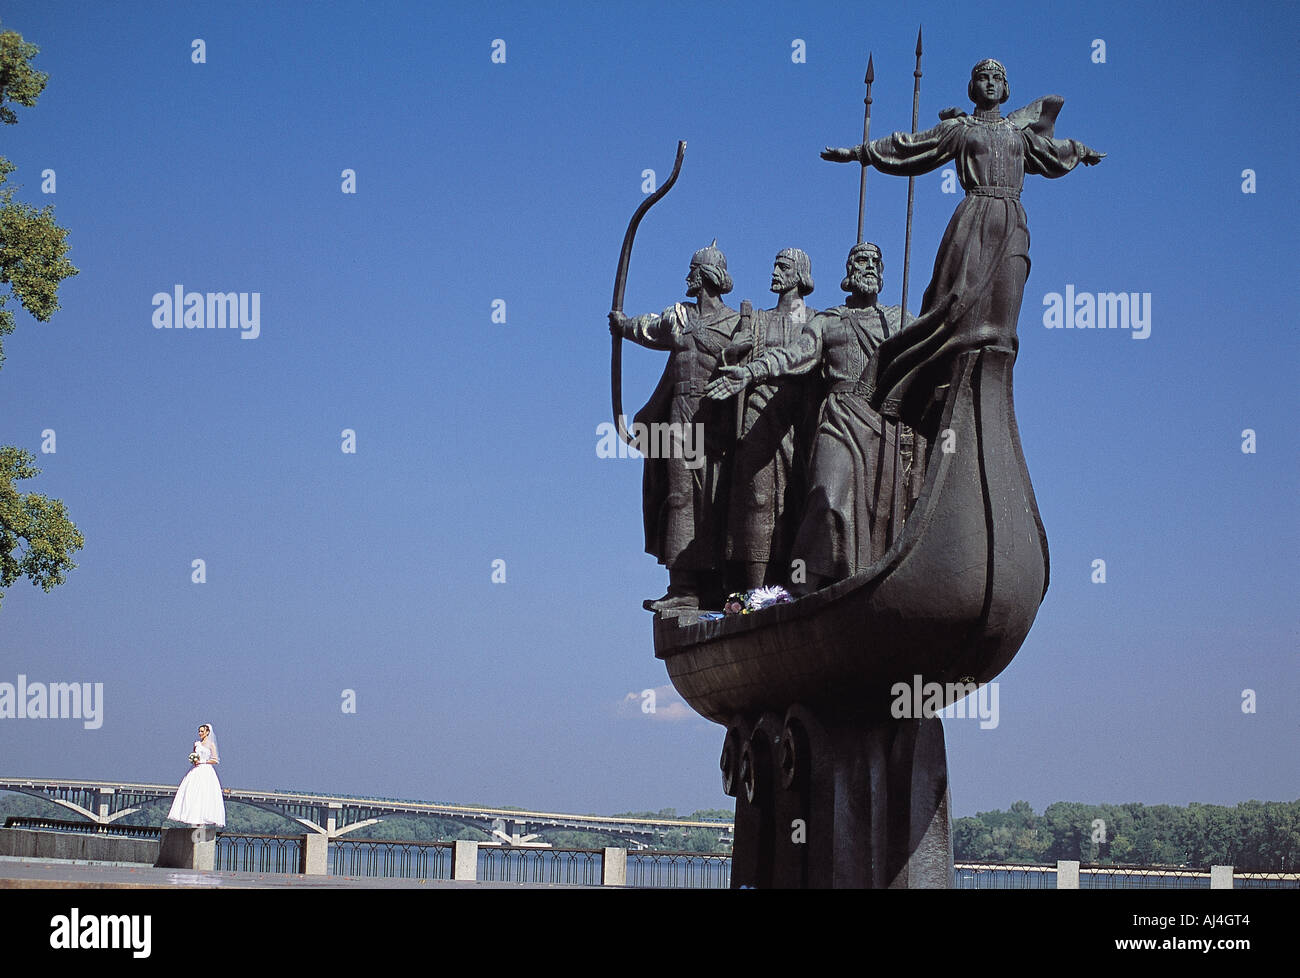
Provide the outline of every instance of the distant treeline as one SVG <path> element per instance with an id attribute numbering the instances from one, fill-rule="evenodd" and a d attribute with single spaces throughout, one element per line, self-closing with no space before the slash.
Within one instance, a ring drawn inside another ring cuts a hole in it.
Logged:
<path id="1" fill-rule="evenodd" d="M 1243 872 L 1296 872 L 1300 857 L 1300 800 L 1286 802 L 1247 801 L 1231 807 L 1194 803 L 1184 807 L 1135 803 L 1119 805 L 1057 802 L 1038 815 L 1027 801 L 1017 801 L 1008 811 L 996 810 L 954 820 L 953 836 L 956 861 L 1052 864 L 1059 860 L 1078 860 L 1085 863 L 1203 867 L 1228 864 Z M 488 833 L 460 821 L 423 816 L 393 816 L 357 831 L 356 838 L 446 841 L 461 839 L 488 841 Z M 228 831 L 274 834 L 299 834 L 305 829 L 293 820 L 250 806 L 227 801 Z M 653 846 L 662 850 L 725 852 L 720 830 L 684 829 L 667 831 Z M 0 825 L 6 815 L 26 815 L 77 820 L 77 815 L 51 802 L 16 793 L 0 792 Z M 587 848 L 629 845 L 627 838 L 601 833 L 542 829 L 538 839 L 558 847 Z M 702 810 L 684 816 L 669 808 L 655 812 L 624 812 L 619 817 L 730 821 L 732 812 L 718 809 Z M 165 817 L 169 800 L 161 800 L 119 820 L 128 824 L 159 825 Z"/>
<path id="2" fill-rule="evenodd" d="M 1246 801 L 1232 807 L 1193 803 L 1185 807 L 1167 805 L 1054 803 L 1038 816 L 1028 802 L 1018 801 L 1007 811 L 991 811 L 955 820 L 952 827 L 956 861 L 1052 863 L 1058 860 L 1077 860 L 1085 863 L 1203 867 L 1228 864 L 1243 872 L 1296 872 L 1300 853 L 1300 801 L 1282 802 Z"/>

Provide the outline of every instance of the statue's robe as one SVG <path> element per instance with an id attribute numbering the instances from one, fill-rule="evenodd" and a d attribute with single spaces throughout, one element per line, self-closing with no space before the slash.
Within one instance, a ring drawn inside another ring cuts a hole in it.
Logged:
<path id="1" fill-rule="evenodd" d="M 913 134 L 899 132 L 869 143 L 869 163 L 885 173 L 907 176 L 922 174 L 952 162 L 966 194 L 944 232 L 917 320 L 881 346 L 866 381 L 872 406 L 888 418 L 898 418 L 930 437 L 935 431 L 934 393 L 937 387 L 948 382 L 953 360 L 961 351 L 993 345 L 1017 349 L 1016 321 L 1029 268 L 1029 237 L 1025 213 L 1019 199 L 1025 173 L 1057 178 L 1069 172 L 1081 161 L 1085 148 L 1079 141 L 1053 139 L 1055 119 L 1064 99 L 1050 95 L 1003 119 L 996 108 L 946 119 L 932 129 Z M 994 292 L 1003 297 L 1001 316 L 990 316 Z"/>
<path id="2" fill-rule="evenodd" d="M 863 379 L 879 346 L 900 328 L 900 307 L 855 308 L 839 306 L 817 313 L 788 344 L 765 351 L 755 362 L 758 373 L 783 380 L 808 375 L 807 386 L 814 415 L 804 482 L 806 488 L 797 508 L 797 529 L 790 552 L 791 560 L 802 560 L 808 572 L 835 581 L 855 574 L 881 555 L 891 540 L 894 478 L 897 461 L 897 425 L 885 423 L 867 403 Z"/>
<path id="3" fill-rule="evenodd" d="M 744 408 L 733 458 L 727 520 L 726 557 L 732 561 L 768 564 L 767 583 L 778 583 L 788 578 L 788 561 L 803 491 L 801 457 L 806 457 L 810 425 L 809 398 L 805 378 L 794 374 L 761 376 L 766 352 L 790 348 L 816 312 L 801 303 L 792 314 L 774 309 L 755 311 L 748 329 L 743 325 L 725 359 L 728 364 L 743 362 L 761 371 L 743 394 Z"/>
<path id="4" fill-rule="evenodd" d="M 727 307 L 713 316 L 701 317 L 697 303 L 679 303 L 661 313 L 633 318 L 625 336 L 642 346 L 671 352 L 655 392 L 634 418 L 634 425 L 674 424 L 703 426 L 703 444 L 693 443 L 692 448 L 703 453 L 702 465 L 682 457 L 646 457 L 643 476 L 643 510 L 646 551 L 668 568 L 689 571 L 715 570 L 721 566 L 726 497 L 725 462 L 734 424 L 726 412 L 732 401 L 717 403 L 702 395 L 739 323 L 739 312 Z"/>
<path id="5" fill-rule="evenodd" d="M 820 362 L 824 396 L 819 408 L 808 473 L 808 489 L 791 557 L 804 560 L 807 571 L 833 581 L 852 576 L 883 555 L 898 528 L 892 526 L 898 426 L 885 422 L 867 402 L 863 379 L 880 344 L 900 330 L 900 308 L 875 306 L 863 309 L 838 306 L 820 313 L 809 326 L 814 344 L 809 354 Z"/>

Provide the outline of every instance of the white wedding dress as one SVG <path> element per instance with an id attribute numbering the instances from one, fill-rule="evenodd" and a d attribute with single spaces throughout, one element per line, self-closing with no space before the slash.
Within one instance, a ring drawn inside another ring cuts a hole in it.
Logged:
<path id="1" fill-rule="evenodd" d="M 194 742 L 194 750 L 200 757 L 200 763 L 192 768 L 182 781 L 167 817 L 191 825 L 211 825 L 225 827 L 225 813 L 221 787 L 213 764 L 206 763 L 212 758 L 212 751 L 201 742 Z"/>

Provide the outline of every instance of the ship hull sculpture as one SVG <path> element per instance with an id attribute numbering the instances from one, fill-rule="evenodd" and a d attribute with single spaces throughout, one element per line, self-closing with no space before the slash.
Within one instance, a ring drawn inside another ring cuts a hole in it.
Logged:
<path id="1" fill-rule="evenodd" d="M 991 58 L 975 66 L 969 90 L 977 116 L 946 109 L 937 128 L 893 135 L 852 148 L 825 150 L 823 158 L 910 176 L 956 160 L 968 194 L 943 239 L 919 317 L 878 345 L 858 390 L 884 418 L 908 423 L 928 447 L 918 494 L 909 500 L 902 529 L 868 565 L 799 599 L 747 614 L 708 619 L 678 607 L 660 609 L 654 624 L 655 650 L 679 693 L 697 712 L 727 728 L 721 760 L 724 790 L 737 798 L 732 887 L 944 888 L 951 885 L 952 857 L 946 756 L 941 721 L 933 713 L 999 676 L 1019 650 L 1035 619 L 1050 577 L 1047 542 L 1023 455 L 1014 413 L 1012 375 L 1017 343 L 1015 326 L 1028 265 L 1028 238 L 1018 194 L 1024 171 L 1059 177 L 1079 163 L 1094 165 L 1103 155 L 1051 132 L 1062 100 L 1050 96 L 1004 119 L 996 109 L 1007 97 L 1005 70 Z M 935 690 L 917 716 L 911 689 Z"/>

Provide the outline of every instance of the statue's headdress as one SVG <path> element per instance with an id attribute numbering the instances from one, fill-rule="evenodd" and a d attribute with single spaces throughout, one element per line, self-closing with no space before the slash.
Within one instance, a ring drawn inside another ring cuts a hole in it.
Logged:
<path id="1" fill-rule="evenodd" d="M 797 288 L 801 296 L 806 296 L 814 290 L 814 284 L 811 272 L 811 262 L 809 256 L 802 249 L 792 248 L 786 248 L 778 253 L 777 258 L 787 257 L 792 259 L 797 276 Z"/>
<path id="2" fill-rule="evenodd" d="M 717 290 L 721 294 L 726 294 L 733 290 L 734 285 L 732 279 L 727 270 L 727 262 L 724 254 L 717 246 L 716 237 L 710 245 L 695 252 L 690 264 L 699 266 L 702 273 Z"/>
<path id="3" fill-rule="evenodd" d="M 1004 65 L 995 59 L 991 58 L 986 58 L 975 65 L 971 71 L 971 79 L 968 85 L 968 96 L 972 102 L 976 101 L 975 86 L 975 77 L 980 71 L 995 70 L 1001 73 L 1004 82 L 1003 93 L 1000 103 L 1005 103 L 1009 98 L 1009 83 Z"/>

